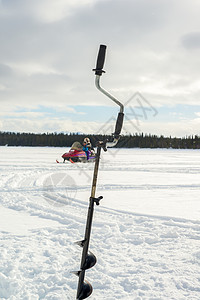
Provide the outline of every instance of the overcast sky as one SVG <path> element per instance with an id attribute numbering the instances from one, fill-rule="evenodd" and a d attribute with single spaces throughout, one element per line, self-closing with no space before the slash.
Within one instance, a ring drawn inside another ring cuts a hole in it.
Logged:
<path id="1" fill-rule="evenodd" d="M 125 116 L 124 133 L 134 133 L 139 132 L 177 136 L 183 136 L 193 134 L 200 134 L 200 80 L 199 76 L 200 64 L 200 0 L 51 0 L 0 0 L 0 131 L 41 132 L 73 132 L 96 133 L 100 131 L 112 131 L 110 126 L 118 111 L 116 105 L 97 90 L 94 84 L 94 73 L 91 69 L 95 67 L 99 44 L 107 44 L 107 54 L 104 68 L 107 72 L 101 77 L 102 86 L 108 90 L 125 104 Z"/>

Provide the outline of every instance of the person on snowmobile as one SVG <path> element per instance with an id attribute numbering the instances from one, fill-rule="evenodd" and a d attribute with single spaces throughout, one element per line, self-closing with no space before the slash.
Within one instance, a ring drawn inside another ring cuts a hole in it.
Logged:
<path id="1" fill-rule="evenodd" d="M 91 144 L 90 140 L 87 136 L 85 139 L 84 137 L 83 146 L 83 151 L 85 151 L 87 158 L 88 161 L 89 157 L 90 152 L 94 151 Z"/>
<path id="2" fill-rule="evenodd" d="M 84 139 L 83 143 L 87 143 L 86 144 L 89 150 L 91 150 L 92 146 L 89 138 L 87 137 L 85 138 Z"/>
<path id="3" fill-rule="evenodd" d="M 86 142 L 84 140 L 83 145 L 83 150 L 86 154 L 87 160 L 89 160 L 89 150 Z"/>

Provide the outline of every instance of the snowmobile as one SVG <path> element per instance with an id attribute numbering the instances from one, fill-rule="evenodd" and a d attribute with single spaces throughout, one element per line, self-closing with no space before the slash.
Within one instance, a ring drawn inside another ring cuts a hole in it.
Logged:
<path id="1" fill-rule="evenodd" d="M 81 150 L 83 149 L 83 146 L 78 142 L 74 142 L 72 145 L 70 150 L 62 155 L 62 157 L 64 160 L 63 162 L 67 161 L 65 160 L 72 162 L 72 163 L 81 162 L 94 162 L 95 160 L 95 153 L 93 149 L 89 150 L 89 160 L 87 160 L 87 157 L 85 151 Z"/>

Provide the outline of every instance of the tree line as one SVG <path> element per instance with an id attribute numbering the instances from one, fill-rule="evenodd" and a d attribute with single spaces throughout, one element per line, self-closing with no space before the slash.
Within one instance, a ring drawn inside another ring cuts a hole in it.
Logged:
<path id="1" fill-rule="evenodd" d="M 0 146 L 40 146 L 63 147 L 69 147 L 76 141 L 82 143 L 86 135 L 75 133 L 44 133 L 40 134 L 28 133 L 2 132 L 0 132 Z M 122 135 L 117 145 L 118 148 L 136 148 L 134 147 L 143 148 L 164 148 L 187 149 L 200 149 L 200 136 L 189 136 L 180 138 L 174 137 L 167 137 L 141 133 L 141 134 L 126 135 Z M 87 135 L 90 139 L 93 146 L 95 146 L 97 141 L 107 139 L 112 141 L 112 136 L 108 135 Z"/>

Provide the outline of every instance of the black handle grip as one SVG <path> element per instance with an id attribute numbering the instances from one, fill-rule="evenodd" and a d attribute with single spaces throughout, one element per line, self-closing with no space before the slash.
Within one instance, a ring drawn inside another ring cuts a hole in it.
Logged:
<path id="1" fill-rule="evenodd" d="M 92 70 L 95 71 L 95 75 L 99 75 L 101 76 L 103 72 L 105 73 L 105 71 L 103 71 L 103 68 L 105 59 L 106 49 L 106 45 L 100 45 L 100 46 L 97 59 L 96 67 L 97 68 Z"/>
<path id="2" fill-rule="evenodd" d="M 124 113 L 119 112 L 118 115 L 118 117 L 116 123 L 114 135 L 115 138 L 119 138 L 120 132 L 121 134 L 122 124 L 123 126 Z"/>

